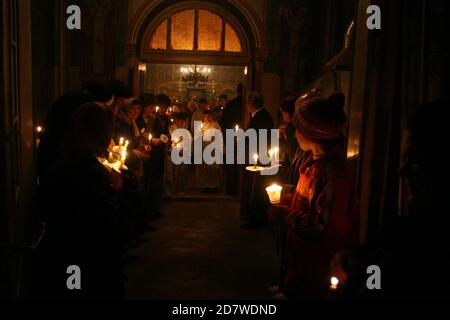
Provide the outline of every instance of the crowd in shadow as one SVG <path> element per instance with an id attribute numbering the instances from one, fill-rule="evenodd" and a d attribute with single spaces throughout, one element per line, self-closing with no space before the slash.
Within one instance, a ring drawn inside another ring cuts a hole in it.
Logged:
<path id="1" fill-rule="evenodd" d="M 194 121 L 203 121 L 202 130 L 213 129 L 222 130 L 233 129 L 237 126 L 257 130 L 278 127 L 280 134 L 281 168 L 276 177 L 264 178 L 245 170 L 245 166 L 229 165 L 222 167 L 227 178 L 226 195 L 236 195 L 242 187 L 241 228 L 248 229 L 270 226 L 275 231 L 280 257 L 280 282 L 269 288 L 275 299 L 448 296 L 446 272 L 449 266 L 447 242 L 447 214 L 437 206 L 445 199 L 439 172 L 444 169 L 445 156 L 429 153 L 442 149 L 443 117 L 437 116 L 447 104 L 440 103 L 423 107 L 411 122 L 403 165 L 399 173 L 407 182 L 410 201 L 407 216 L 393 216 L 384 223 L 378 240 L 359 247 L 359 210 L 353 177 L 348 168 L 343 132 L 347 120 L 344 111 L 345 97 L 339 92 L 325 98 L 320 92 L 312 91 L 300 96 L 289 96 L 280 103 L 281 125 L 277 125 L 264 106 L 262 93 L 250 92 L 244 99 L 242 84 L 237 89 L 237 97 L 229 102 L 224 95 L 214 105 L 202 100 L 176 105 L 165 95 L 144 94 L 133 100 L 128 89 L 121 81 L 111 81 L 105 84 L 91 83 L 78 92 L 67 93 L 55 102 L 45 122 L 38 150 L 39 186 L 36 209 L 37 220 L 46 224 L 46 233 L 33 258 L 33 297 L 64 299 L 121 299 L 126 297 L 124 266 L 139 258 L 127 254 L 128 250 L 148 241 L 145 234 L 156 229 L 150 221 L 163 217 L 162 200 L 163 193 L 181 195 L 186 193 L 186 166 L 173 164 L 169 159 L 170 150 L 190 141 L 171 141 L 170 136 L 176 129 L 183 128 L 192 131 Z M 218 192 L 219 166 L 199 165 L 196 169 L 205 193 Z M 370 291 L 366 284 L 368 265 L 378 265 L 383 273 L 382 290 Z M 283 189 L 280 202 L 271 204 L 265 191 L 269 179 L 281 182 Z M 68 290 L 68 267 L 76 265 L 82 271 L 81 290 Z M 247 111 L 251 120 L 244 126 L 243 115 Z M 338 280 L 330 293 L 330 277 Z"/>

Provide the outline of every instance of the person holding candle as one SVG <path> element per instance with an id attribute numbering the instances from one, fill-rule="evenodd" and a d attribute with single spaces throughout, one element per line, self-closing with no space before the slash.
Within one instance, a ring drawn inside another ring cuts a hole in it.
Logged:
<path id="1" fill-rule="evenodd" d="M 243 128 L 243 116 L 244 112 L 243 107 L 243 84 L 239 83 L 236 89 L 236 97 L 228 102 L 223 106 L 222 115 L 219 122 L 225 138 L 227 129 L 231 129 L 236 130 L 236 125 L 239 128 Z M 239 192 L 239 166 L 235 164 L 227 164 L 223 166 L 225 178 L 225 191 L 226 195 L 233 196 L 237 196 Z"/>
<path id="2" fill-rule="evenodd" d="M 270 215 L 272 219 L 281 219 L 288 226 L 287 244 L 288 264 L 283 289 L 287 297 L 302 298 L 320 298 L 326 297 L 329 287 L 329 269 L 333 256 L 339 251 L 356 244 L 358 240 L 358 212 L 354 196 L 353 182 L 347 170 L 344 153 L 341 147 L 342 134 L 346 121 L 346 117 L 343 110 L 345 98 L 341 93 L 334 94 L 328 98 L 324 98 L 318 92 L 311 92 L 297 100 L 293 123 L 296 129 L 296 136 L 302 150 L 311 152 L 310 156 L 302 163 L 300 170 L 300 176 L 294 195 L 285 195 L 279 205 L 272 205 Z"/>
<path id="3" fill-rule="evenodd" d="M 185 141 L 181 140 L 175 141 L 172 140 L 172 144 L 168 151 L 166 155 L 165 178 L 165 186 L 167 191 L 169 195 L 174 195 L 181 196 L 186 193 L 188 165 L 184 164 L 176 165 L 172 162 L 171 155 L 172 149 L 176 148 L 179 149 L 183 149 L 184 144 L 190 144 L 192 141 Z M 169 133 L 172 135 L 173 132 L 178 129 L 188 129 L 188 115 L 183 113 L 175 113 L 174 116 L 175 121 L 169 128 Z M 192 140 L 192 137 L 189 138 Z"/>
<path id="4" fill-rule="evenodd" d="M 108 156 L 107 148 L 113 133 L 113 115 L 112 110 L 94 103 L 88 103 L 79 107 L 73 115 L 63 138 L 58 158 L 51 168 L 47 177 L 39 186 L 37 207 L 40 219 L 47 225 L 45 236 L 36 254 L 33 267 L 34 277 L 33 294 L 42 299 L 119 299 L 125 297 L 122 260 L 123 250 L 121 217 L 119 213 L 119 197 L 121 189 L 121 178 L 113 169 L 110 173 L 97 158 Z M 78 265 L 82 271 L 82 290 L 67 290 L 67 268 L 72 265 Z"/>
<path id="5" fill-rule="evenodd" d="M 203 190 L 203 192 L 208 193 L 214 193 L 218 191 L 220 186 L 220 182 L 219 178 L 220 168 L 219 164 L 213 164 L 209 165 L 204 163 L 196 166 L 196 180 L 198 184 Z M 203 148 L 210 144 L 212 139 L 210 130 L 217 130 L 222 131 L 217 121 L 214 120 L 211 110 L 205 110 L 202 128 Z M 223 146 L 220 147 L 223 149 Z"/>
<path id="6" fill-rule="evenodd" d="M 288 96 L 282 100 L 280 110 L 282 116 L 283 122 L 279 127 L 280 139 L 280 158 L 282 165 L 278 174 L 280 181 L 286 184 L 295 185 L 299 178 L 299 169 L 301 162 L 310 154 L 302 150 L 299 146 L 295 133 L 295 128 L 293 122 L 295 107 L 295 103 L 299 96 Z"/>
<path id="7" fill-rule="evenodd" d="M 269 200 L 265 189 L 267 177 L 261 176 L 259 172 L 250 172 L 244 169 L 243 178 L 243 194 L 248 196 L 243 197 L 241 204 L 241 227 L 245 229 L 263 227 L 267 225 L 267 211 L 269 208 Z M 270 131 L 275 126 L 271 115 L 264 107 L 264 98 L 262 94 L 258 92 L 249 92 L 246 101 L 247 110 L 250 114 L 251 118 L 247 126 L 247 130 L 252 129 L 256 130 L 258 139 L 256 148 L 259 152 L 259 130 L 264 129 L 269 130 L 267 140 L 269 149 L 271 140 Z M 256 165 L 260 156 L 258 154 L 255 160 L 254 155 L 248 155 L 250 147 L 246 144 L 246 156 L 248 165 Z"/>

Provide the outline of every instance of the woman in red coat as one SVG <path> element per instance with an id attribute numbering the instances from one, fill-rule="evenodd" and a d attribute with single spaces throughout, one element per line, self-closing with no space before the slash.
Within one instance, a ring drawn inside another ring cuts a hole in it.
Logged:
<path id="1" fill-rule="evenodd" d="M 342 131 L 346 122 L 346 117 L 343 110 L 345 98 L 340 92 L 326 99 L 314 92 L 298 99 L 293 123 L 296 129 L 296 136 L 300 146 L 305 151 L 311 151 L 311 155 L 303 162 L 300 168 L 300 178 L 294 194 L 283 196 L 281 204 L 271 208 L 271 216 L 275 219 L 282 219 L 289 229 L 287 242 L 288 262 L 288 269 L 284 286 L 287 297 L 302 298 L 320 298 L 326 296 L 330 281 L 329 276 L 329 269 L 332 259 L 336 253 L 357 243 L 358 237 L 358 222 L 354 197 L 353 183 L 347 171 L 343 154 Z"/>

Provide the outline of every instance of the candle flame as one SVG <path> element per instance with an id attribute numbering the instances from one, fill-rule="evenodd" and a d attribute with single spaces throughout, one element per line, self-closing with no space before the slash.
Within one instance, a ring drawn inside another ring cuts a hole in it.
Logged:
<path id="1" fill-rule="evenodd" d="M 38 133 L 41 133 L 43 130 L 44 129 L 40 126 L 39 125 L 36 129 Z"/>
<path id="2" fill-rule="evenodd" d="M 330 287 L 332 290 L 336 290 L 338 286 L 339 282 L 339 279 L 335 277 L 332 277 L 330 282 L 331 284 L 330 283 Z"/>

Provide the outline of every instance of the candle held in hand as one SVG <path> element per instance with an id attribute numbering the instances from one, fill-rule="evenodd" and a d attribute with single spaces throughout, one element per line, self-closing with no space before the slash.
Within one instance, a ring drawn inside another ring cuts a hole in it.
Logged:
<path id="1" fill-rule="evenodd" d="M 121 161 L 122 167 L 125 163 L 127 154 L 126 151 L 127 150 L 122 150 L 121 155 Z"/>
<path id="2" fill-rule="evenodd" d="M 276 184 L 274 184 L 269 187 L 266 188 L 266 191 L 269 197 L 271 205 L 272 204 L 279 204 L 281 199 L 281 195 L 282 187 Z"/>

